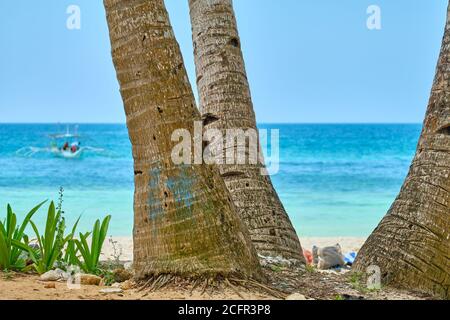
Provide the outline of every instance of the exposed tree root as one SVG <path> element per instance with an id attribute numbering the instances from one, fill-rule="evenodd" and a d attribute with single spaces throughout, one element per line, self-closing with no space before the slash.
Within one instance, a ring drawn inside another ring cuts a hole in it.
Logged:
<path id="1" fill-rule="evenodd" d="M 235 285 L 234 287 L 228 279 L 225 279 L 225 283 L 238 295 L 241 299 L 245 299 L 244 298 L 235 287 Z"/>
<path id="2" fill-rule="evenodd" d="M 206 294 L 211 295 L 217 292 L 222 292 L 229 289 L 242 299 L 245 299 L 242 293 L 243 291 L 250 292 L 259 292 L 273 297 L 279 299 L 285 299 L 288 294 L 252 279 L 241 279 L 234 277 L 229 277 L 219 276 L 213 277 L 209 276 L 188 278 L 166 274 L 162 274 L 160 275 L 156 275 L 144 280 L 140 280 L 136 282 L 136 287 L 138 292 L 144 292 L 143 296 L 147 296 L 149 294 L 165 288 L 169 288 L 174 285 L 178 289 L 182 288 L 188 291 L 192 295 L 195 290 L 199 290 L 202 296 Z"/>

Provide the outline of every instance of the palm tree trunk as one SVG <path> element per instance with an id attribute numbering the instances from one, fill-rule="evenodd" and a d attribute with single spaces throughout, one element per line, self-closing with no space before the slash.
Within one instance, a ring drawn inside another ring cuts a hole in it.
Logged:
<path id="1" fill-rule="evenodd" d="M 115 66 L 127 118 L 127 124 L 133 151 L 135 180 L 134 211 L 134 264 L 139 278 L 165 274 L 187 277 L 221 275 L 259 278 L 261 272 L 256 253 L 251 243 L 247 229 L 237 215 L 225 186 L 216 168 L 205 165 L 175 165 L 171 158 L 172 145 L 171 136 L 175 129 L 188 129 L 193 136 L 194 121 L 201 120 L 187 76 L 179 46 L 175 38 L 163 0 L 104 0 L 111 41 L 113 61 Z"/>
<path id="2" fill-rule="evenodd" d="M 207 0 L 189 0 L 198 88 L 200 100 L 200 108 L 203 115 L 205 129 L 217 129 L 224 133 L 229 129 L 239 128 L 245 131 L 249 129 L 257 130 L 255 116 L 240 43 L 234 11 L 230 0 L 211 1 Z M 261 175 L 260 170 L 264 165 L 260 164 L 251 164 L 239 165 L 219 164 L 221 174 L 236 206 L 240 215 L 248 227 L 250 232 L 252 241 L 258 253 L 267 256 L 280 256 L 304 263 L 304 259 L 299 239 L 283 206 L 272 184 L 270 177 Z M 226 153 L 226 145 L 222 144 L 220 152 Z"/>
<path id="3" fill-rule="evenodd" d="M 422 132 L 417 151 L 408 175 L 399 195 L 387 214 L 369 238 L 358 255 L 355 265 L 356 269 L 364 272 L 368 266 L 375 265 L 380 267 L 382 281 L 442 296 L 448 298 L 450 285 L 450 82 L 450 6 L 447 13 L 447 22 L 440 57 Z"/>

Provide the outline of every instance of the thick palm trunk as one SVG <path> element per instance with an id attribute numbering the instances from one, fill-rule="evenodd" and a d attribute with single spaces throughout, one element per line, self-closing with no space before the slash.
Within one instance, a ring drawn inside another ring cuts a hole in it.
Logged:
<path id="1" fill-rule="evenodd" d="M 449 8 L 444 38 L 428 108 L 421 137 L 418 145 L 418 149 L 408 175 L 399 195 L 387 214 L 365 244 L 359 254 L 355 266 L 357 270 L 365 271 L 368 266 L 375 265 L 380 266 L 382 279 L 386 283 L 391 283 L 443 296 L 449 298 L 450 289 L 450 174 L 450 79 L 450 8 Z"/>
<path id="2" fill-rule="evenodd" d="M 200 108 L 203 115 L 205 129 L 218 129 L 225 133 L 227 129 L 241 128 L 245 131 L 249 129 L 257 130 L 255 116 L 240 43 L 234 11 L 230 0 L 189 0 L 197 77 L 197 82 L 200 100 Z M 248 164 L 239 165 L 219 164 L 220 171 L 240 215 L 248 226 L 253 243 L 258 253 L 271 256 L 281 256 L 303 262 L 304 258 L 298 237 L 282 204 L 273 186 L 269 176 L 261 175 L 260 170 L 263 165 Z M 226 153 L 227 145 L 223 144 L 219 152 Z"/>
<path id="3" fill-rule="evenodd" d="M 189 277 L 194 276 L 232 275 L 259 278 L 260 270 L 256 253 L 251 244 L 248 232 L 236 213 L 225 186 L 216 168 L 204 165 L 175 165 L 171 158 L 172 145 L 171 136 L 174 130 L 181 128 L 189 130 L 193 136 L 194 121 L 201 119 L 195 103 L 178 44 L 175 38 L 163 0 L 104 0 L 111 41 L 113 61 L 115 66 L 127 117 L 127 124 L 132 145 L 135 171 L 134 228 L 134 264 L 139 278 L 157 275 L 170 274 Z"/>

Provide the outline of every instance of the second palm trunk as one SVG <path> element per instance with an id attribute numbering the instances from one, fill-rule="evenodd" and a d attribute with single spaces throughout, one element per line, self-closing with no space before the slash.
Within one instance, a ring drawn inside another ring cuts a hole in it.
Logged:
<path id="1" fill-rule="evenodd" d="M 205 129 L 218 129 L 223 133 L 227 130 L 237 128 L 243 130 L 253 130 L 257 132 L 256 121 L 240 43 L 234 11 L 230 0 L 213 1 L 209 0 L 189 0 L 197 78 L 197 83 L 200 100 L 200 106 L 204 121 Z M 241 164 L 237 165 L 219 164 L 221 174 L 236 206 L 240 215 L 248 226 L 252 241 L 258 253 L 265 256 L 280 256 L 303 263 L 304 259 L 299 239 L 283 206 L 272 184 L 270 177 L 261 174 L 261 170 L 265 165 L 260 164 Z M 221 152 L 225 153 L 227 146 L 223 145 Z"/>

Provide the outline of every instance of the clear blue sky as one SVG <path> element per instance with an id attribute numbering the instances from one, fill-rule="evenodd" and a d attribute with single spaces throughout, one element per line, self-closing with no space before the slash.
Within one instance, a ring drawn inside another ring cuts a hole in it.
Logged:
<path id="1" fill-rule="evenodd" d="M 422 122 L 431 86 L 443 32 L 447 0 L 279 0 L 234 0 L 242 42 L 258 120 L 262 122 Z M 0 122 L 124 122 L 125 118 L 110 54 L 110 48 L 102 0 L 49 0 L 43 1 L 16 0 L 0 2 L 0 38 L 2 42 L 0 53 Z M 195 80 L 187 0 L 166 0 L 167 4 L 191 79 Z M 375 4 L 381 8 L 382 28 L 379 32 L 366 29 L 367 6 Z M 67 30 L 66 25 L 66 9 L 71 3 L 81 7 L 81 30 Z"/>

